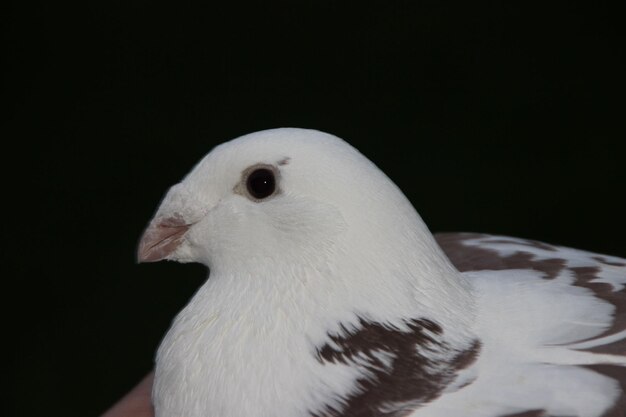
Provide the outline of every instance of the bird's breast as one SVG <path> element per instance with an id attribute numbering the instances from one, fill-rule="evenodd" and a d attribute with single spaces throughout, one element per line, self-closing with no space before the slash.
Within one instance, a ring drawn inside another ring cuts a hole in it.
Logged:
<path id="1" fill-rule="evenodd" d="M 362 371 L 347 364 L 334 364 L 322 363 L 318 358 L 316 347 L 307 333 L 292 320 L 282 319 L 280 314 L 270 318 L 253 309 L 234 316 L 215 311 L 198 314 L 191 305 L 181 312 L 163 340 L 157 355 L 155 375 L 154 400 L 157 416 L 166 417 L 181 415 L 188 417 L 212 415 L 228 416 L 255 415 L 294 416 L 307 416 L 325 404 L 337 404 L 340 399 L 349 395 Z"/>

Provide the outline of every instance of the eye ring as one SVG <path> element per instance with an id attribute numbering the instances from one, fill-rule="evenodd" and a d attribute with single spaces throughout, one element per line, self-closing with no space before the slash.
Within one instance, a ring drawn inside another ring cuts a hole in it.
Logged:
<path id="1" fill-rule="evenodd" d="M 254 201 L 263 201 L 277 193 L 278 187 L 278 173 L 275 167 L 270 165 L 260 164 L 248 168 L 244 173 L 242 184 L 242 188 L 245 189 L 247 195 Z"/>

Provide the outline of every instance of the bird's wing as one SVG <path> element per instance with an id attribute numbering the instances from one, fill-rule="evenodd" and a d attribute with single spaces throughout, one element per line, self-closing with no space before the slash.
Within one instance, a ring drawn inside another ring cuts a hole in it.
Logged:
<path id="1" fill-rule="evenodd" d="M 626 260 L 524 239 L 468 233 L 445 233 L 436 235 L 437 241 L 456 267 L 474 281 L 478 302 L 477 332 L 483 344 L 481 356 L 465 378 L 472 381 L 464 388 L 443 396 L 415 412 L 412 416 L 556 416 L 565 415 L 588 416 L 626 416 Z"/>
<path id="2" fill-rule="evenodd" d="M 458 270 L 462 272 L 472 271 L 530 269 L 540 272 L 545 279 L 553 279 L 563 273 L 568 273 L 574 278 L 572 285 L 590 290 L 595 297 L 611 304 L 614 308 L 612 325 L 594 339 L 613 337 L 613 342 L 603 344 L 591 349 L 597 352 L 618 354 L 626 356 L 626 338 L 616 339 L 616 335 L 622 335 L 626 328 L 626 259 L 552 245 L 536 241 L 510 237 L 468 233 L 440 233 L 435 236 L 437 241 Z"/>

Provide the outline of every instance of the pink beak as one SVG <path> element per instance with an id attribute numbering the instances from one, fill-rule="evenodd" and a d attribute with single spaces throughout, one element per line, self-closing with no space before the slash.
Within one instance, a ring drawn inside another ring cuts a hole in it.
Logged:
<path id="1" fill-rule="evenodd" d="M 183 241 L 183 237 L 191 226 L 180 218 L 173 217 L 163 218 L 153 220 L 143 234 L 139 244 L 138 253 L 138 262 L 155 262 L 165 259 L 177 249 Z"/>

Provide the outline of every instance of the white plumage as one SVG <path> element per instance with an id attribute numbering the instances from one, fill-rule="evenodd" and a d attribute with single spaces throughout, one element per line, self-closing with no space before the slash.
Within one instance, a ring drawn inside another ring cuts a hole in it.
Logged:
<path id="1" fill-rule="evenodd" d="M 138 255 L 141 261 L 171 260 L 203 263 L 211 269 L 210 277 L 176 318 L 157 353 L 153 399 L 157 416 L 485 416 L 525 415 L 584 416 L 621 415 L 626 381 L 626 292 L 626 260 L 517 239 L 471 234 L 439 235 L 438 244 L 402 192 L 373 164 L 343 140 L 315 130 L 277 129 L 250 134 L 216 147 L 180 183 L 171 188 L 144 234 Z"/>

